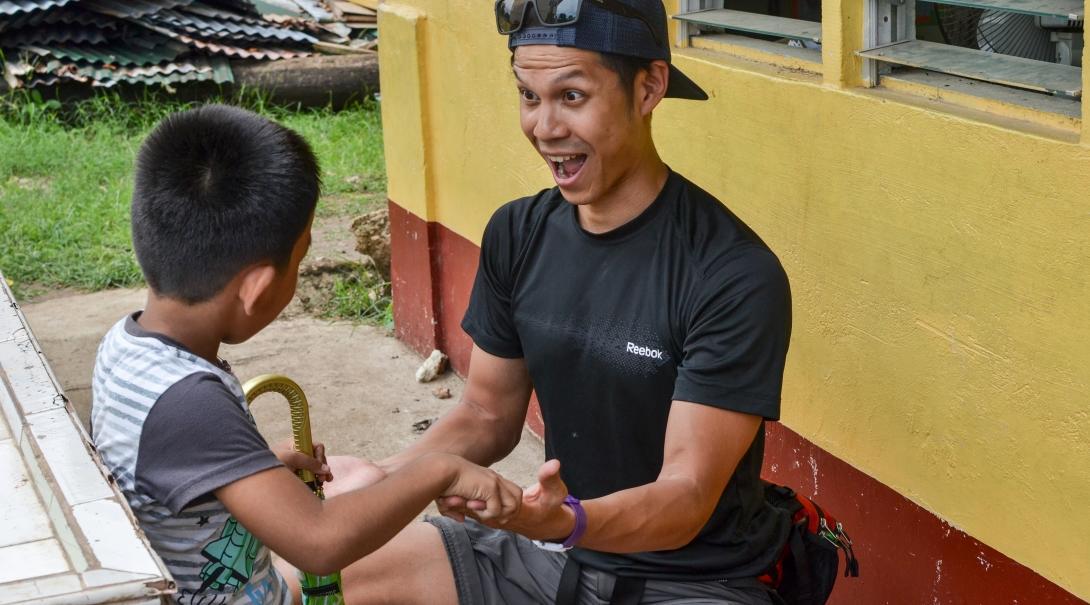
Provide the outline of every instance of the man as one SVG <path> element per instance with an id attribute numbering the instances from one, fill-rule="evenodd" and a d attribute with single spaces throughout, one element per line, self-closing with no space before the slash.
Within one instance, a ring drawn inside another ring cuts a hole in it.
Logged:
<path id="1" fill-rule="evenodd" d="M 660 0 L 500 1 L 495 5 L 500 32 L 508 35 L 524 133 L 552 171 L 557 187 L 500 207 L 485 230 L 479 269 L 463 327 L 475 342 L 463 400 L 410 449 L 379 464 L 392 470 L 431 450 L 454 453 L 486 466 L 506 456 L 519 441 L 532 387 L 542 404 L 548 461 L 539 472 L 539 482 L 525 491 L 519 515 L 499 530 L 462 517 L 475 514 L 456 498 L 439 502 L 445 516 L 406 529 L 388 545 L 345 573 L 368 576 L 360 602 L 493 604 L 504 603 L 770 603 L 769 594 L 754 580 L 773 562 L 786 535 L 789 520 L 764 504 L 759 476 L 763 453 L 763 419 L 777 419 L 784 362 L 790 333 L 790 298 L 787 280 L 776 257 L 754 233 L 710 195 L 670 170 L 660 159 L 651 136 L 651 114 L 665 96 L 706 100 L 705 92 L 671 65 L 664 8 Z"/>

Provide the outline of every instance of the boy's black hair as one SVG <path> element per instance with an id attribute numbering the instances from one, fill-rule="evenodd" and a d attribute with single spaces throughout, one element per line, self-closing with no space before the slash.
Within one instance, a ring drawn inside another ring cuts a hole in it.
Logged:
<path id="1" fill-rule="evenodd" d="M 132 206 L 133 247 L 149 287 L 158 294 L 192 304 L 209 300 L 243 269 L 256 263 L 270 262 L 280 269 L 289 262 L 294 245 L 302 234 L 318 201 L 321 184 L 320 169 L 311 148 L 299 134 L 250 111 L 225 105 L 208 105 L 167 116 L 148 136 L 137 155 Z"/>

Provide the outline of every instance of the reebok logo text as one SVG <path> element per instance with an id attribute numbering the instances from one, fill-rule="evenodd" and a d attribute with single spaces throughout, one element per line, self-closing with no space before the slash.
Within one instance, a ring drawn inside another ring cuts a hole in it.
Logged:
<path id="1" fill-rule="evenodd" d="M 639 346 L 631 342 L 627 342 L 626 351 L 633 354 L 654 359 L 663 360 L 663 351 L 647 347 Z"/>

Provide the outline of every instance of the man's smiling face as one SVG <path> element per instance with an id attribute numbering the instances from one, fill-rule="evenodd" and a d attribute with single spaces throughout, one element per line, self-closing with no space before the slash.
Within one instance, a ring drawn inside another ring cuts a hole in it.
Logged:
<path id="1" fill-rule="evenodd" d="M 515 49 L 512 65 L 520 95 L 520 119 L 523 132 L 548 165 L 565 199 L 578 205 L 590 203 L 615 189 L 622 178 L 640 156 L 645 126 L 633 99 L 633 92 L 623 89 L 618 74 L 605 66 L 599 53 L 573 48 L 548 45 L 525 45 Z"/>

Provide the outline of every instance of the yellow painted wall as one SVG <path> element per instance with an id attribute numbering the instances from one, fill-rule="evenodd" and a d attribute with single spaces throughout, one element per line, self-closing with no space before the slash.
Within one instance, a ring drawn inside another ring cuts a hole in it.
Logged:
<path id="1" fill-rule="evenodd" d="M 857 66 L 846 52 L 825 50 L 825 76 L 802 74 L 690 49 L 675 53 L 675 62 L 713 95 L 708 103 L 666 100 L 654 118 L 660 150 L 671 166 L 723 200 L 766 239 L 784 262 L 794 291 L 795 328 L 785 384 L 783 422 L 800 434 L 968 533 L 1083 598 L 1090 596 L 1090 460 L 1090 145 L 1078 143 L 1080 134 L 879 89 L 852 89 Z M 552 185 L 548 172 L 518 130 L 517 99 L 504 39 L 494 33 L 491 3 L 478 0 L 407 0 L 426 17 L 421 27 L 409 27 L 397 4 L 386 3 L 381 21 L 383 105 L 391 200 L 476 242 L 493 210 L 503 202 Z M 406 99 L 386 86 L 408 69 L 405 52 L 425 56 L 422 87 Z M 422 121 L 431 187 L 426 194 L 397 196 L 423 180 L 418 158 L 424 153 L 413 125 Z M 862 41 L 853 32 L 859 13 L 845 10 L 836 39 Z M 825 0 L 828 15 L 840 4 Z"/>

